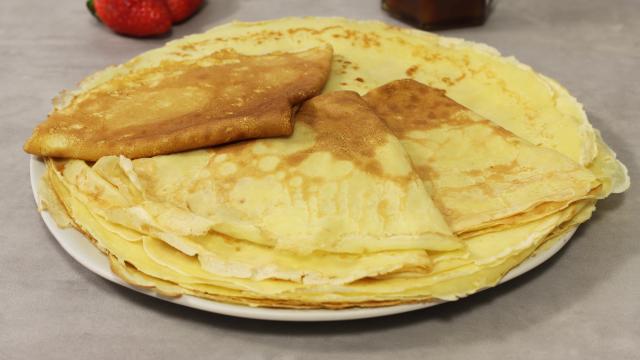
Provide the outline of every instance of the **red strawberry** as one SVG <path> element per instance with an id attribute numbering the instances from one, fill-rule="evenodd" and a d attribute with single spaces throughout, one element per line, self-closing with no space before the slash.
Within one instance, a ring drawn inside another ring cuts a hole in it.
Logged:
<path id="1" fill-rule="evenodd" d="M 172 23 L 172 16 L 164 0 L 90 0 L 87 4 L 91 10 L 93 5 L 95 11 L 95 15 L 104 23 L 115 32 L 122 34 L 140 37 L 157 35 L 165 33 L 171 29 Z"/>
<path id="2" fill-rule="evenodd" d="M 204 0 L 165 0 L 165 4 L 166 3 L 171 13 L 173 23 L 181 22 L 185 20 L 195 13 L 201 6 Z"/>

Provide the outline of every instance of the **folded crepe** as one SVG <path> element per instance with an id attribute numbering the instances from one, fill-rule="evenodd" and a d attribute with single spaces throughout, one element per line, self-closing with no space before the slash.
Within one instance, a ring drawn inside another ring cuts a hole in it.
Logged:
<path id="1" fill-rule="evenodd" d="M 72 158 L 95 161 L 106 155 L 120 155 L 136 158 L 172 153 L 245 139 L 290 135 L 293 130 L 292 117 L 293 108 L 303 101 L 321 92 L 329 76 L 332 54 L 330 45 L 295 53 L 274 53 L 256 56 L 243 55 L 229 49 L 217 51 L 196 60 L 164 61 L 156 66 L 138 69 L 122 74 L 103 72 L 98 76 L 110 78 L 97 86 L 80 91 L 64 100 L 65 104 L 56 108 L 36 129 L 23 148 L 29 153 L 42 156 Z"/>
<path id="2" fill-rule="evenodd" d="M 533 145 L 501 127 L 448 98 L 442 90 L 435 89 L 410 79 L 395 81 L 370 91 L 364 98 L 401 141 L 411 158 L 413 164 L 448 223 L 456 234 L 465 236 L 499 226 L 512 225 L 538 219 L 563 209 L 570 204 L 583 199 L 596 197 L 601 185 L 591 172 L 566 156 L 553 150 Z"/>

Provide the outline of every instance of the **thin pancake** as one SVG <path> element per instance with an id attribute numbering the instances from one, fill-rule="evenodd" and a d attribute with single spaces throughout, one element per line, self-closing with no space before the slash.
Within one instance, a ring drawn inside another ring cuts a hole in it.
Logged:
<path id="1" fill-rule="evenodd" d="M 460 235 L 500 225 L 515 225 L 537 219 L 567 207 L 570 203 L 593 196 L 600 185 L 592 173 L 567 157 L 553 150 L 535 146 L 450 99 L 442 91 L 408 79 L 392 82 L 369 92 L 364 98 L 401 141 L 411 158 L 416 170 L 424 181 L 438 207 L 443 213 L 454 232 Z"/>
<path id="2" fill-rule="evenodd" d="M 39 125 L 25 145 L 25 152 L 44 156 L 74 158 L 94 161 L 106 155 L 125 155 L 131 159 L 171 153 L 245 139 L 289 135 L 293 132 L 292 107 L 322 91 L 329 74 L 333 49 L 325 46 L 297 53 L 278 53 L 256 56 L 245 56 L 231 50 L 222 50 L 192 61 L 163 62 L 157 66 L 116 76 L 97 87 L 78 95 L 64 108 L 54 110 L 43 123 Z"/>

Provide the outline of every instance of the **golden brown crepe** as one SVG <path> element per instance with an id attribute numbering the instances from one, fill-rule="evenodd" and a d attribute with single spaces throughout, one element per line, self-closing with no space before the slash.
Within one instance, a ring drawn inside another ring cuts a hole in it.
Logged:
<path id="1" fill-rule="evenodd" d="M 43 156 L 72 158 L 95 161 L 106 155 L 120 155 L 136 158 L 172 153 L 244 139 L 290 135 L 293 130 L 292 107 L 321 92 L 328 78 L 331 64 L 332 50 L 329 45 L 295 53 L 274 53 L 256 56 L 246 56 L 229 49 L 217 51 L 196 60 L 166 61 L 156 66 L 114 77 L 99 86 L 77 95 L 63 108 L 55 109 L 42 124 L 38 126 L 24 147 L 26 152 Z"/>
<path id="2" fill-rule="evenodd" d="M 592 173 L 569 158 L 553 150 L 535 146 L 450 99 L 442 91 L 409 79 L 392 82 L 370 91 L 364 98 L 402 142 L 419 174 L 454 232 L 463 236 L 497 226 L 521 224 L 554 213 L 581 199 L 595 197 L 600 185 Z"/>

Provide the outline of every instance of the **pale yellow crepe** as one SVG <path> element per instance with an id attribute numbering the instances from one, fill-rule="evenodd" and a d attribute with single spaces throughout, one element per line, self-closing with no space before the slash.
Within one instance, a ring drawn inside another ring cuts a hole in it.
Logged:
<path id="1" fill-rule="evenodd" d="M 402 142 L 419 174 L 454 232 L 461 235 L 497 226 L 524 223 L 561 210 L 571 203 L 585 198 L 594 197 L 599 190 L 600 184 L 592 173 L 566 156 L 553 150 L 535 146 L 450 99 L 443 92 L 410 79 L 391 82 L 370 91 L 364 98 Z"/>

